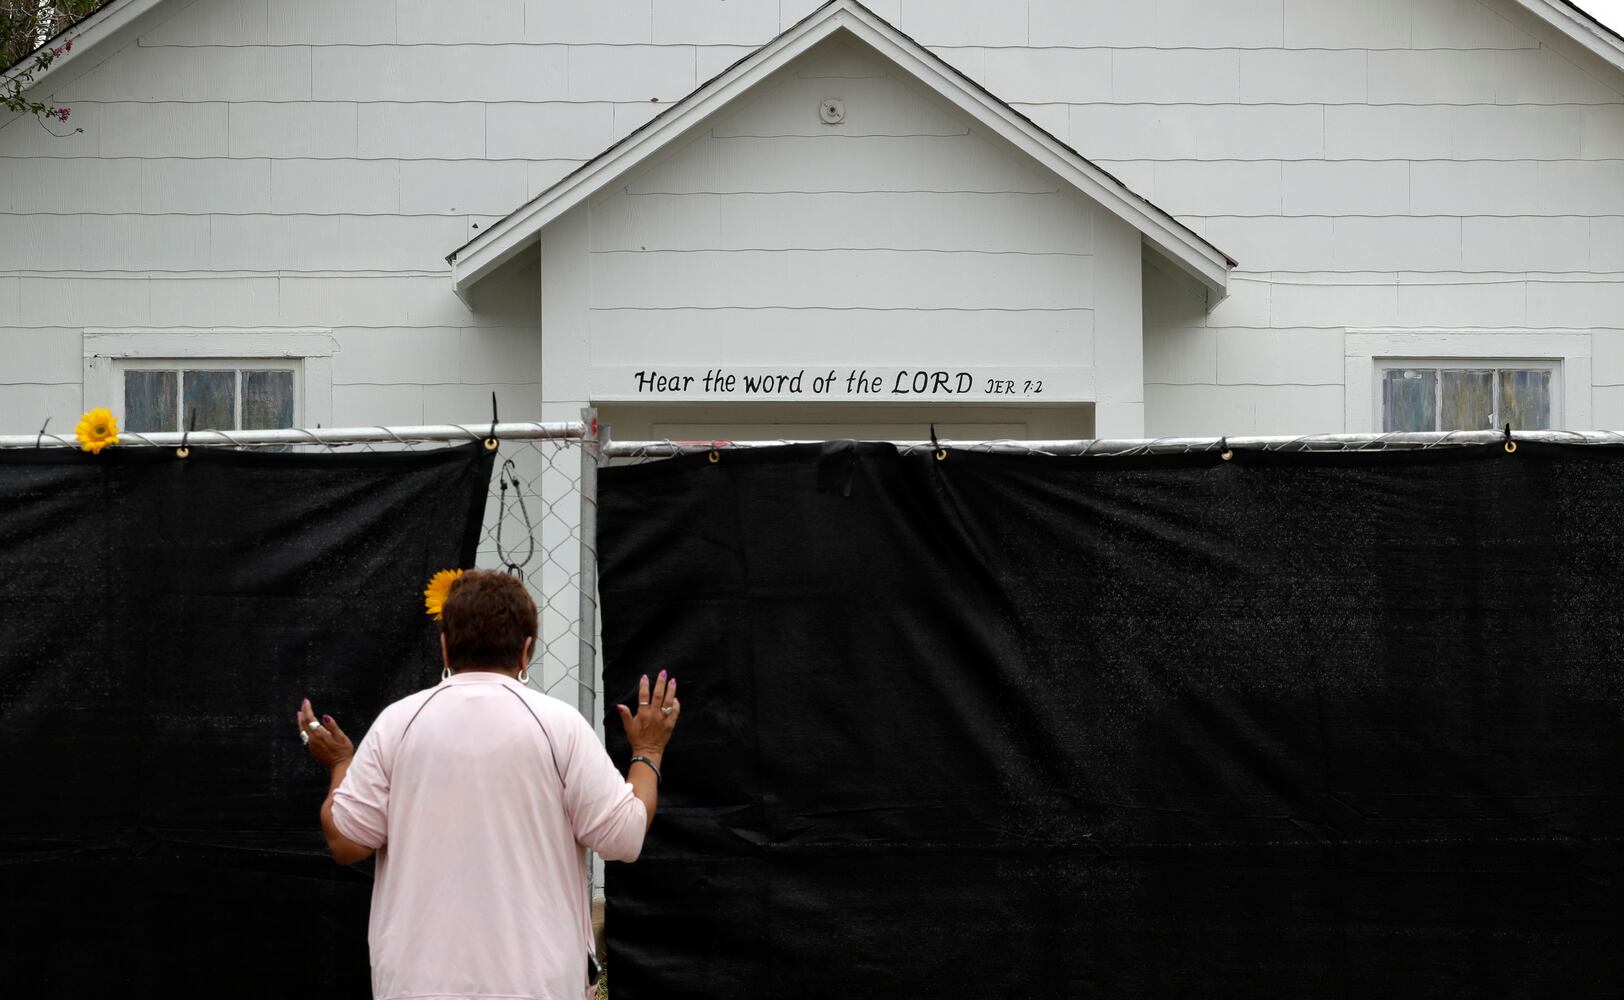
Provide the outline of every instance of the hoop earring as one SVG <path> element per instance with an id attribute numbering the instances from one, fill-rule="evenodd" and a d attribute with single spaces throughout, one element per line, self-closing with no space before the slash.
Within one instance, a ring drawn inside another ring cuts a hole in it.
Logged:
<path id="1" fill-rule="evenodd" d="M 528 685 L 530 681 L 530 675 L 527 666 L 521 670 L 517 677 L 518 682 L 525 685 Z"/>
<path id="2" fill-rule="evenodd" d="M 441 678 L 442 681 L 446 680 L 450 678 L 451 674 L 449 667 L 444 667 L 442 671 Z"/>

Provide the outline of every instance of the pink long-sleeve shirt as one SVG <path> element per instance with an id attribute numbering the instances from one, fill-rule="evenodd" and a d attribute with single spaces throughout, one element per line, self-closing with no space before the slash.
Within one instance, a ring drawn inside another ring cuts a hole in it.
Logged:
<path id="1" fill-rule="evenodd" d="M 586 958 L 592 939 L 586 877 L 586 848 L 610 860 L 635 861 L 647 827 L 647 811 L 601 746 L 590 726 L 573 708 L 492 672 L 463 672 L 386 707 L 367 734 L 333 800 L 332 822 L 346 838 L 379 851 L 369 927 L 373 990 L 376 1000 L 574 1000 L 587 995 Z"/>

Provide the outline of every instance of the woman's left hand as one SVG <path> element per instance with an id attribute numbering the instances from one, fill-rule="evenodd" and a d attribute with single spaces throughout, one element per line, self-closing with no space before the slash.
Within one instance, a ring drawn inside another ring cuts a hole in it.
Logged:
<path id="1" fill-rule="evenodd" d="M 325 716 L 318 722 L 309 700 L 304 698 L 297 714 L 298 724 L 302 733 L 307 733 L 309 737 L 307 747 L 313 757 L 329 769 L 352 758 L 354 753 L 353 744 L 331 716 Z"/>

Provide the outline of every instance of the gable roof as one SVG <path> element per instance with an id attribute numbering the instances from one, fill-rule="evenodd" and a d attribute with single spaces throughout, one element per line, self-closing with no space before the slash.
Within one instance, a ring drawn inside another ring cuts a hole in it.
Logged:
<path id="1" fill-rule="evenodd" d="M 779 67 L 838 30 L 846 30 L 890 58 L 920 80 L 1141 231 L 1153 249 L 1222 297 L 1233 259 L 993 95 L 855 0 L 832 0 L 761 48 L 744 58 L 448 256 L 457 294 L 465 298 L 473 284 L 538 238 L 541 227 L 660 150 Z M 86 66 L 91 49 L 125 44 L 161 16 L 172 0 L 107 0 L 96 11 L 45 44 L 52 45 L 71 35 L 78 45 L 74 60 L 59 60 L 35 77 L 29 90 L 53 77 Z M 1624 72 L 1624 37 L 1570 0 L 1514 0 L 1519 5 L 1563 35 Z M 0 72 L 0 84 L 7 83 L 33 62 L 29 56 Z"/>
<path id="2" fill-rule="evenodd" d="M 831 0 L 770 42 L 745 57 L 449 255 L 455 292 L 465 299 L 476 283 L 539 239 L 542 228 L 689 134 L 695 126 L 743 95 L 767 77 L 830 36 L 844 32 L 866 44 L 993 133 L 1000 136 L 1075 189 L 1140 231 L 1150 248 L 1204 285 L 1212 302 L 1225 296 L 1229 270 L 1237 264 L 1218 248 L 993 95 L 856 0 Z"/>

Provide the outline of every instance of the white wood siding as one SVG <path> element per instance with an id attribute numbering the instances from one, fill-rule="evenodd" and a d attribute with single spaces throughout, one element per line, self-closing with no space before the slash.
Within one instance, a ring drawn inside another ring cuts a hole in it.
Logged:
<path id="1" fill-rule="evenodd" d="M 803 56 L 698 129 L 694 138 L 587 203 L 578 225 L 544 235 L 544 260 L 586 254 L 586 287 L 557 304 L 542 292 L 549 369 L 568 370 L 569 361 L 553 357 L 552 331 L 584 323 L 590 332 L 585 359 L 591 366 L 640 366 L 658 358 L 690 364 L 919 365 L 999 366 L 1027 362 L 1095 367 L 1096 231 L 1111 233 L 1110 252 L 1135 279 L 1142 262 L 1137 234 L 1122 241 L 1118 224 L 897 71 L 877 55 L 845 42 L 830 42 Z M 1138 361 L 1139 297 L 1117 282 L 1117 300 L 1129 301 L 1110 337 L 1132 344 L 1129 360 L 1112 355 L 1111 391 L 1136 408 L 1143 403 Z M 822 97 L 843 99 L 847 119 L 833 127 L 817 117 Z"/>
<path id="2" fill-rule="evenodd" d="M 1049 109 L 1044 120 L 1067 122 L 1067 139 L 1241 260 L 1229 300 L 1207 314 L 1192 296 L 1157 272 L 1147 271 L 1145 359 L 1148 433 L 1294 433 L 1344 429 L 1370 408 L 1370 385 L 1347 381 L 1346 332 L 1368 329 L 1582 332 L 1596 343 L 1591 370 L 1571 372 L 1563 388 L 1598 427 L 1624 424 L 1624 376 L 1616 351 L 1624 270 L 1624 101 L 1621 75 L 1545 32 L 1508 2 L 1327 3 L 1316 0 L 1257 5 L 1249 28 L 1229 43 L 1185 39 L 1200 50 L 1166 51 L 1167 35 L 1117 40 L 1109 97 L 1098 97 L 1098 81 L 1061 80 L 1010 96 Z M 1009 49 L 987 62 L 989 83 Z M 1237 5 L 1216 2 L 1208 12 L 1235 13 Z"/>
<path id="3" fill-rule="evenodd" d="M 443 254 L 818 5 L 803 0 L 195 0 L 119 51 L 91 51 L 51 86 L 83 133 L 57 140 L 26 118 L 0 125 L 0 427 L 64 426 L 81 408 L 79 351 L 82 328 L 321 326 L 337 339 L 333 412 L 340 423 L 481 418 L 493 382 L 512 416 L 537 409 L 542 390 L 534 255 L 481 291 L 472 313 L 450 295 Z M 1594 424 L 1624 427 L 1624 78 L 1502 0 L 878 0 L 872 8 L 1240 259 L 1230 298 L 1209 312 L 1181 285 L 1145 271 L 1144 402 L 1149 433 L 1338 430 L 1346 423 L 1342 336 L 1346 329 L 1586 330 L 1594 343 L 1591 393 Z M 889 331 L 1025 360 L 1072 336 L 1092 337 L 1105 272 L 1088 264 L 1100 240 L 1048 208 L 1054 188 L 939 115 L 900 116 L 904 103 L 858 61 L 825 68 L 851 90 L 848 156 L 814 156 L 816 123 L 785 129 L 782 114 L 823 85 L 807 77 L 733 122 L 726 157 L 694 146 L 627 188 L 636 213 L 601 201 L 580 236 L 598 261 L 576 290 L 602 349 L 654 352 L 689 339 L 754 356 L 749 334 L 770 321 L 793 352 L 850 351 Z M 722 255 L 772 287 L 733 286 L 761 309 L 739 310 L 704 265 Z M 810 286 L 834 275 L 858 297 L 833 330 Z M 548 416 L 572 416 L 580 389 L 554 382 Z M 658 308 L 669 337 L 654 336 L 627 317 Z M 587 351 L 559 333 L 559 358 Z M 910 289 L 874 280 L 888 270 Z"/>

